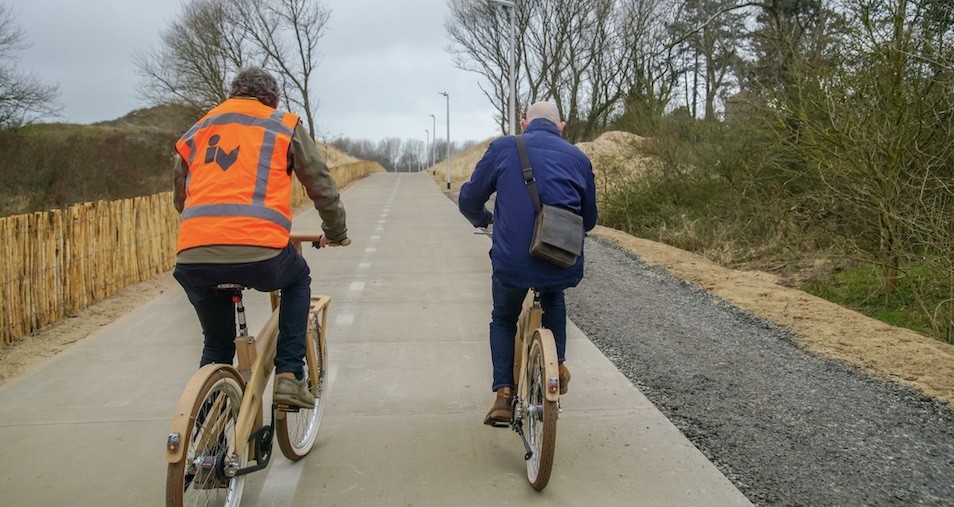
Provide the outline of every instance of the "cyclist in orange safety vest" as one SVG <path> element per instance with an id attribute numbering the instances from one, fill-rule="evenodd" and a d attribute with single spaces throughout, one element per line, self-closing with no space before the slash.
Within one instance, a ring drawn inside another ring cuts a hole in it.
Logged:
<path id="1" fill-rule="evenodd" d="M 315 404 L 303 381 L 303 362 L 311 280 L 308 265 L 289 242 L 292 219 L 290 205 L 292 174 L 303 184 L 322 220 L 323 235 L 319 246 L 337 246 L 347 239 L 346 214 L 334 181 L 316 145 L 295 114 L 278 110 L 279 88 L 276 78 L 262 68 L 253 67 L 241 70 L 231 84 L 228 99 L 211 110 L 177 141 L 173 197 L 175 207 L 181 214 L 174 278 L 181 284 L 196 311 L 205 338 L 200 364 L 232 363 L 235 352 L 235 320 L 233 303 L 228 295 L 211 288 L 220 283 L 237 283 L 262 291 L 281 290 L 279 332 L 275 361 L 275 401 L 310 408 Z"/>

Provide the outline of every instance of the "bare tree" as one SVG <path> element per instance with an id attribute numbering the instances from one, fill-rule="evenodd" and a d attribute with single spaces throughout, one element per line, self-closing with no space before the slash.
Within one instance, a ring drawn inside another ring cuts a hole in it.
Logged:
<path id="1" fill-rule="evenodd" d="M 669 29 L 676 11 L 673 7 L 674 0 L 625 0 L 618 14 L 621 19 L 621 35 L 624 41 L 624 57 L 630 61 L 629 72 L 623 79 L 624 92 L 622 110 L 616 120 L 619 125 L 635 132 L 651 131 L 658 127 L 658 121 L 665 112 L 671 100 L 678 73 L 674 58 L 675 36 Z"/>
<path id="2" fill-rule="evenodd" d="M 262 66 L 274 72 L 282 84 L 284 100 L 289 109 L 302 111 L 311 134 L 316 133 L 314 116 L 316 104 L 309 91 L 314 71 L 318 63 L 318 42 L 331 15 L 321 2 L 308 0 L 192 0 L 163 34 L 160 48 L 135 53 L 134 60 L 145 84 L 139 94 L 152 104 L 172 103 L 189 105 L 199 111 L 205 110 L 225 100 L 229 81 L 240 68 L 252 65 Z"/>
<path id="3" fill-rule="evenodd" d="M 576 2 L 567 2 L 551 0 L 550 19 L 541 20 L 542 32 L 548 33 L 553 43 L 553 52 L 546 57 L 550 59 L 549 72 L 545 73 L 545 92 L 554 99 L 561 114 L 568 124 L 564 132 L 568 140 L 575 141 L 593 138 L 601 131 L 623 93 L 623 79 L 627 75 L 630 62 L 622 58 L 624 45 L 615 14 L 616 3 L 611 0 L 587 0 Z"/>
<path id="4" fill-rule="evenodd" d="M 684 0 L 681 13 L 671 25 L 671 29 L 682 38 L 681 50 L 688 72 L 685 77 L 686 89 L 686 105 L 694 116 L 698 116 L 699 80 L 703 89 L 703 117 L 708 120 L 716 120 L 716 99 L 726 95 L 726 88 L 730 85 L 733 78 L 732 71 L 737 68 L 738 52 L 746 33 L 744 26 L 745 16 L 740 7 L 738 0 Z"/>
<path id="5" fill-rule="evenodd" d="M 161 35 L 162 42 L 160 47 L 145 51 L 139 51 L 134 54 L 134 62 L 143 80 L 140 96 L 150 103 L 157 104 L 171 103 L 189 106 L 198 112 L 203 111 L 225 100 L 229 81 L 237 70 L 248 65 L 261 63 L 263 59 L 260 54 L 248 41 L 248 35 L 242 26 L 234 22 L 233 8 L 229 0 L 194 0 L 184 6 L 184 10 Z"/>
<path id="6" fill-rule="evenodd" d="M 516 22 L 521 35 L 517 42 L 516 54 L 518 103 L 526 104 L 540 100 L 554 100 L 568 125 L 563 134 L 572 142 L 595 136 L 617 110 L 631 60 L 624 57 L 626 45 L 623 39 L 623 17 L 618 15 L 618 3 L 612 0 L 581 0 L 574 2 L 555 0 L 542 0 L 537 2 L 516 2 Z M 452 40 L 449 50 L 453 53 L 460 68 L 476 72 L 485 77 L 493 91 L 485 93 L 500 114 L 501 131 L 505 131 L 508 48 L 503 43 L 508 29 L 507 18 L 483 0 L 450 0 L 451 13 L 444 26 Z"/>
<path id="7" fill-rule="evenodd" d="M 62 108 L 56 101 L 59 95 L 58 86 L 43 84 L 35 74 L 23 73 L 16 66 L 18 52 L 28 47 L 24 40 L 26 35 L 16 23 L 15 16 L 6 4 L 0 4 L 0 129 L 16 128 L 33 122 L 47 116 L 55 116 Z"/>
<path id="8" fill-rule="evenodd" d="M 266 66 L 275 72 L 282 82 L 285 100 L 289 107 L 303 111 L 310 134 L 314 137 L 316 131 L 314 114 L 317 106 L 317 100 L 313 98 L 310 92 L 311 78 L 319 63 L 318 42 L 325 33 L 332 12 L 320 2 L 313 0 L 274 0 L 266 2 L 259 0 L 240 0 L 237 4 L 237 23 L 241 24 L 266 58 Z"/>
<path id="9" fill-rule="evenodd" d="M 479 87 L 495 110 L 495 115 L 502 134 L 508 133 L 508 103 L 509 95 L 508 56 L 510 49 L 507 45 L 508 41 L 509 20 L 506 13 L 485 1 L 465 0 L 449 0 L 450 15 L 445 21 L 445 29 L 451 40 L 448 50 L 453 54 L 455 64 L 460 69 L 476 73 L 484 77 L 489 84 L 479 83 Z M 521 76 L 523 63 L 524 44 L 519 39 L 516 44 L 515 63 L 515 83 L 517 83 L 517 106 L 519 111 L 521 102 L 522 88 L 525 84 Z M 525 33 L 528 21 L 527 10 L 518 4 L 515 14 L 516 31 L 519 35 Z"/>

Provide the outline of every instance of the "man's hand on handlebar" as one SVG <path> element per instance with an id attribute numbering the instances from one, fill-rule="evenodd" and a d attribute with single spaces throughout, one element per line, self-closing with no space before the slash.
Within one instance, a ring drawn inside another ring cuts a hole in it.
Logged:
<path id="1" fill-rule="evenodd" d="M 351 242 L 351 238 L 345 238 L 337 242 L 333 242 L 329 240 L 326 236 L 322 235 L 317 242 L 312 242 L 312 246 L 315 248 L 322 248 L 326 246 L 332 247 L 345 246 L 349 245 Z"/>
<path id="2" fill-rule="evenodd" d="M 486 225 L 482 227 L 476 227 L 474 234 L 476 234 L 492 236 L 493 230 L 493 222 L 494 224 L 493 216 L 491 216 Z"/>

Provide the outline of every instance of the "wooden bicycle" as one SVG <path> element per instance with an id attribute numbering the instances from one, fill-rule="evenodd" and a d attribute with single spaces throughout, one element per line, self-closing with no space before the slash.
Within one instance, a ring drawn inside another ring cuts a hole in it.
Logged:
<path id="1" fill-rule="evenodd" d="M 552 331 L 544 327 L 542 322 L 543 312 L 540 301 L 540 291 L 532 287 L 526 296 L 518 321 L 514 344 L 514 376 L 516 387 L 512 403 L 512 417 L 510 423 L 499 423 L 494 426 L 509 427 L 519 435 L 524 445 L 527 477 L 532 487 L 538 491 L 545 489 L 551 474 L 555 450 L 557 421 L 561 410 L 558 354 Z M 492 235 L 492 230 L 478 228 L 477 234 Z"/>
<path id="2" fill-rule="evenodd" d="M 556 428 L 560 410 L 560 390 L 558 356 L 553 333 L 542 325 L 542 309 L 540 305 L 540 292 L 532 288 L 524 303 L 524 307 L 519 319 L 515 341 L 514 378 L 517 384 L 513 401 L 513 416 L 509 425 L 521 438 L 525 451 L 527 477 L 532 487 L 538 492 L 547 486 L 552 470 L 556 439 Z"/>
<path id="3" fill-rule="evenodd" d="M 273 373 L 278 333 L 279 293 L 270 293 L 272 314 L 256 337 L 248 334 L 240 285 L 226 284 L 216 287 L 231 292 L 236 308 L 239 329 L 236 344 L 237 365 L 211 364 L 201 367 L 189 380 L 175 410 L 166 443 L 167 472 L 166 503 L 170 506 L 201 505 L 239 506 L 243 493 L 245 475 L 269 466 L 274 434 L 283 454 L 295 462 L 308 454 L 315 442 L 323 410 L 327 385 L 328 359 L 326 328 L 330 297 L 313 294 L 310 306 L 306 339 L 305 378 L 315 399 L 315 408 L 307 409 L 272 403 L 270 424 L 264 424 L 263 395 Z M 321 236 L 293 234 L 290 239 L 301 252 L 301 242 L 317 242 Z"/>

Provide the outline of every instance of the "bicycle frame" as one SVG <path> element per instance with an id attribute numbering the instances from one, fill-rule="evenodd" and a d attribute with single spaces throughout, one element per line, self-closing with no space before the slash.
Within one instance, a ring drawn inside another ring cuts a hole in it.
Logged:
<path id="1" fill-rule="evenodd" d="M 236 424 L 236 442 L 249 444 L 254 434 L 264 429 L 263 394 L 273 372 L 277 345 L 279 309 L 277 292 L 270 293 L 272 313 L 257 335 L 237 336 L 235 341 L 237 361 L 237 367 L 219 364 L 204 365 L 191 377 L 184 390 L 174 414 L 167 443 L 167 462 L 176 463 L 182 460 L 187 446 L 181 444 L 182 439 L 186 437 L 192 405 L 199 391 L 212 375 L 219 375 L 223 367 L 235 369 L 236 377 L 243 380 L 243 396 Z M 321 323 L 319 340 L 324 344 L 325 338 L 329 296 L 312 295 L 309 316 L 314 317 L 320 312 Z M 291 239 L 300 253 L 302 241 L 317 241 L 318 236 L 293 235 Z M 246 473 L 260 469 L 267 465 L 269 456 L 255 456 L 258 446 L 253 446 L 249 452 L 257 459 L 263 457 L 265 461 L 242 472 Z M 242 454 L 247 450 L 229 448 L 228 455 L 236 457 L 235 463 L 241 463 Z M 307 363 L 310 369 L 309 376 L 314 384 L 318 381 L 318 372 L 315 364 Z M 307 353 L 313 358 L 316 352 L 312 341 L 306 339 Z M 284 417 L 284 411 L 274 411 L 272 425 L 276 418 Z"/>
<path id="2" fill-rule="evenodd" d="M 528 366 L 526 358 L 529 352 L 529 348 L 534 334 L 547 334 L 549 339 L 540 340 L 545 349 L 545 357 L 549 359 L 543 366 L 548 385 L 545 395 L 549 401 L 559 402 L 559 368 L 555 343 L 551 331 L 543 327 L 542 322 L 543 312 L 540 303 L 539 292 L 532 288 L 524 301 L 522 311 L 518 320 L 517 333 L 515 340 L 514 375 L 517 385 L 517 395 L 520 401 L 527 400 L 528 387 L 524 381 Z"/>

